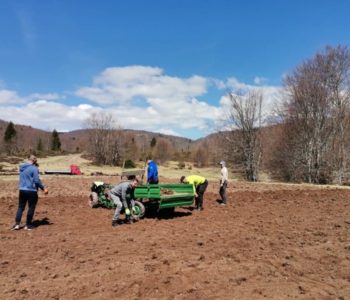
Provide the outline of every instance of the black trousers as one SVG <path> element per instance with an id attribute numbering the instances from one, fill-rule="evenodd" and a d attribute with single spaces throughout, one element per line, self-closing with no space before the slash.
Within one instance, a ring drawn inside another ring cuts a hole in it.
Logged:
<path id="1" fill-rule="evenodd" d="M 198 185 L 196 189 L 196 192 L 198 196 L 195 200 L 196 200 L 196 207 L 199 208 L 203 208 L 203 197 L 205 192 L 208 185 L 208 181 L 206 179 L 205 182 L 201 184 Z"/>
<path id="2" fill-rule="evenodd" d="M 226 204 L 227 199 L 226 196 L 227 181 L 224 181 L 223 185 L 221 186 L 220 187 L 219 193 L 221 197 L 222 203 Z"/>
<path id="3" fill-rule="evenodd" d="M 31 225 L 35 210 L 37 202 L 38 202 L 38 196 L 37 192 L 31 191 L 26 191 L 20 190 L 19 193 L 19 202 L 18 209 L 17 211 L 15 220 L 16 224 L 20 224 L 23 212 L 24 212 L 27 201 L 28 203 L 28 210 L 27 214 L 26 225 Z"/>

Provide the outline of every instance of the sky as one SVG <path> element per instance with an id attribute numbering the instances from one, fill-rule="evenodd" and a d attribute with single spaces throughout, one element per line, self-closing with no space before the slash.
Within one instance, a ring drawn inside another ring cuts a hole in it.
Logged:
<path id="1" fill-rule="evenodd" d="M 252 89 L 262 90 L 264 97 L 264 110 L 267 114 L 272 113 L 281 97 L 284 76 L 290 73 L 301 63 L 328 45 L 350 45 L 350 17 L 350 1 L 344 0 L 254 0 L 99 0 L 0 0 L 0 119 L 47 130 L 69 131 L 84 128 L 87 119 L 94 113 L 100 115 L 111 114 L 121 128 L 144 130 L 196 139 L 222 129 L 229 107 L 227 94 Z"/>

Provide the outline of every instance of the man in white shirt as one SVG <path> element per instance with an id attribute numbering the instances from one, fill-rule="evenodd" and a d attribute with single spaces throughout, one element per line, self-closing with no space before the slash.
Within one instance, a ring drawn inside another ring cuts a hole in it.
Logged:
<path id="1" fill-rule="evenodd" d="M 220 180 L 220 188 L 219 193 L 221 197 L 221 205 L 226 205 L 227 200 L 226 195 L 226 190 L 228 182 L 228 171 L 225 165 L 225 161 L 220 161 L 221 169 L 220 175 L 221 173 Z"/>

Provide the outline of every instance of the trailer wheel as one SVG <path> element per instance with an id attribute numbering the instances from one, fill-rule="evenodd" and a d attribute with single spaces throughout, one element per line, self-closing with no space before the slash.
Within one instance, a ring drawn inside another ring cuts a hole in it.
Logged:
<path id="1" fill-rule="evenodd" d="M 135 208 L 136 212 L 134 213 L 134 217 L 135 216 L 139 219 L 143 217 L 144 217 L 145 213 L 145 207 L 143 203 L 139 201 L 135 201 Z"/>
<path id="2" fill-rule="evenodd" d="M 88 203 L 91 208 L 97 207 L 98 205 L 98 194 L 95 192 L 91 192 L 89 197 L 89 201 Z"/>

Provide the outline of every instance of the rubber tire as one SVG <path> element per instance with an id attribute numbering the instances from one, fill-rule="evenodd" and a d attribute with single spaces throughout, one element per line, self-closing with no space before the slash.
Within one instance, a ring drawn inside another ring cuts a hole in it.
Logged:
<path id="1" fill-rule="evenodd" d="M 144 204 L 141 202 L 136 200 L 135 202 L 135 206 L 139 209 L 140 213 L 137 216 L 139 219 L 144 217 L 146 210 Z"/>

